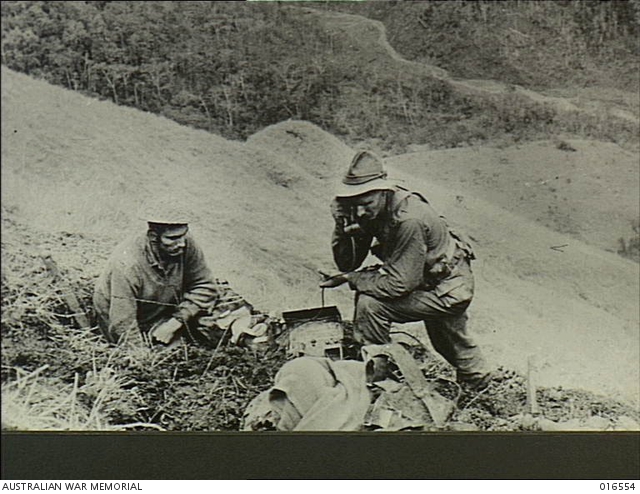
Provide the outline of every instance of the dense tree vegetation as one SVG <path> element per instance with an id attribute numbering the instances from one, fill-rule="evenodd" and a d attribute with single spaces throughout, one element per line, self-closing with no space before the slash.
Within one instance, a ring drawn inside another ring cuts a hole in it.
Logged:
<path id="1" fill-rule="evenodd" d="M 302 81 L 302 69 L 294 58 L 287 61 L 283 45 L 289 32 L 273 28 L 283 24 L 288 12 L 267 6 L 209 2 L 39 2 L 6 2 L 2 8 L 3 62 L 13 69 L 44 78 L 48 81 L 152 112 L 164 113 L 181 121 L 233 136 L 241 136 L 257 127 L 306 112 L 319 92 L 320 77 L 307 73 Z M 312 26 L 305 26 L 297 34 L 307 34 L 307 41 L 314 39 Z"/>
<path id="2" fill-rule="evenodd" d="M 459 95 L 442 81 L 385 69 L 355 54 L 348 39 L 333 35 L 297 8 L 305 3 L 268 2 L 2 1 L 2 62 L 8 67 L 87 94 L 166 116 L 184 124 L 209 130 L 230 138 L 242 139 L 264 126 L 289 118 L 309 120 L 348 140 L 377 139 L 387 146 L 427 142 L 435 146 L 453 146 L 486 140 L 503 133 L 519 133 L 528 136 L 547 131 L 555 122 L 553 113 L 539 106 L 478 101 Z M 512 2 L 313 2 L 313 7 L 353 10 L 385 22 L 393 46 L 407 58 L 434 63 L 464 78 L 485 77 L 538 87 L 573 82 L 582 73 L 582 84 L 597 83 L 587 65 L 607 67 L 608 79 L 628 87 L 638 83 L 630 61 L 637 60 L 637 48 L 631 40 L 637 40 L 640 0 L 606 2 L 566 0 L 550 2 Z M 593 133 L 591 126 L 580 124 L 581 132 Z M 546 52 L 550 60 L 533 60 Z"/>

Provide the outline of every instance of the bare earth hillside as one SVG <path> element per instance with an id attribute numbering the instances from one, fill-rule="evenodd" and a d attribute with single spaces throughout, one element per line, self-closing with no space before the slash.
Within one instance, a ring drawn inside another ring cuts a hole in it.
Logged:
<path id="1" fill-rule="evenodd" d="M 640 183 L 638 169 L 638 155 L 611 143 L 577 140 L 563 141 L 543 141 L 502 148 L 478 147 L 420 152 L 419 147 L 413 154 L 390 159 L 406 173 L 424 173 L 431 181 L 456 190 L 461 194 L 460 202 L 468 194 L 480 197 L 554 230 L 601 249 L 616 252 L 621 248 L 621 240 L 626 241 L 636 235 L 640 216 Z"/>
<path id="2" fill-rule="evenodd" d="M 337 139 L 307 122 L 284 122 L 257 133 L 245 143 L 228 141 L 205 132 L 187 129 L 165 119 L 90 99 L 2 69 L 2 215 L 12 219 L 3 225 L 3 253 L 20 247 L 11 241 L 21 224 L 42 232 L 80 236 L 102 246 L 88 254 L 80 241 L 58 249 L 68 254 L 58 260 L 64 269 L 87 269 L 93 277 L 103 265 L 100 256 L 109 251 L 124 235 L 144 227 L 136 212 L 144 200 L 155 194 L 179 194 L 194 211 L 193 234 L 199 239 L 217 276 L 226 279 L 261 311 L 277 311 L 316 306 L 321 302 L 316 268 L 331 268 L 329 241 L 332 222 L 327 208 L 335 182 L 346 165 L 351 150 Z M 639 399 L 640 365 L 638 264 L 612 253 L 609 241 L 624 235 L 626 221 L 637 216 L 637 171 L 631 164 L 639 158 L 610 145 L 593 142 L 571 142 L 578 152 L 559 151 L 553 143 L 542 142 L 516 148 L 478 149 L 414 153 L 389 159 L 391 175 L 420 190 L 453 222 L 462 226 L 476 241 L 478 293 L 471 309 L 471 324 L 494 364 L 522 371 L 531 355 L 537 364 L 540 384 L 583 389 L 635 404 Z M 351 293 L 342 287 L 325 295 L 349 319 Z M 554 194 L 554 213 L 546 216 L 538 190 L 540 194 Z M 611 161 L 601 176 L 596 179 L 598 161 L 606 158 Z"/>
<path id="3" fill-rule="evenodd" d="M 83 97 L 3 69 L 2 96 L 3 100 L 2 199 L 4 207 L 14 208 L 22 220 L 46 231 L 82 232 L 102 238 L 113 246 L 125 235 L 144 226 L 137 213 L 149 196 L 161 194 L 181 197 L 194 211 L 193 231 L 203 244 L 216 274 L 231 281 L 258 306 L 270 305 L 280 307 L 287 292 L 295 295 L 292 304 L 309 304 L 310 300 L 294 300 L 318 284 L 317 267 L 331 261 L 325 245 L 308 241 L 331 230 L 331 221 L 325 201 L 329 193 L 328 179 L 320 178 L 291 162 L 289 156 L 226 140 L 203 131 L 194 131 L 162 118 Z M 308 138 L 317 149 L 333 146 L 347 147 L 316 128 Z M 306 160 L 307 169 L 312 169 L 330 154 L 311 153 Z M 300 136 L 312 126 L 300 124 Z M 309 298 L 320 300 L 317 288 Z M 276 304 L 268 303 L 275 293 Z M 305 290 L 288 290 L 299 285 Z M 326 141 L 324 145 L 317 144 L 320 137 Z"/>

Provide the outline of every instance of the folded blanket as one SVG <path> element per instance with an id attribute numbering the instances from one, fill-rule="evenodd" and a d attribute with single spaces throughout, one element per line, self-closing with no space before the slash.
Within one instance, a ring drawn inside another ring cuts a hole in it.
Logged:
<path id="1" fill-rule="evenodd" d="M 370 403 L 370 397 L 365 378 L 365 367 L 363 362 L 351 361 L 333 361 L 327 358 L 315 357 L 300 357 L 285 364 L 276 375 L 274 384 L 269 393 L 269 404 L 279 419 L 275 427 L 282 431 L 355 431 L 361 429 Z"/>

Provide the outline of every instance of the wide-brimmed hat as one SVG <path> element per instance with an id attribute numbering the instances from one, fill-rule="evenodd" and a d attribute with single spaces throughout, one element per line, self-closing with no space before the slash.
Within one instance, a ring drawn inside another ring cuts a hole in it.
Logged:
<path id="1" fill-rule="evenodd" d="M 376 190 L 394 190 L 394 184 L 387 180 L 387 173 L 384 168 L 382 159 L 374 153 L 370 151 L 364 150 L 356 153 L 352 160 L 347 172 L 342 181 L 338 186 L 336 192 L 336 197 L 352 197 L 361 195 Z"/>

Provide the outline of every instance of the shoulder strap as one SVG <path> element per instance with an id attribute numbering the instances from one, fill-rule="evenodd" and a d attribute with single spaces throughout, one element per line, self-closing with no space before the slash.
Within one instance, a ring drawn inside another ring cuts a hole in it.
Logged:
<path id="1" fill-rule="evenodd" d="M 467 259 L 472 260 L 477 259 L 469 237 L 450 225 L 447 219 L 441 214 L 438 215 L 446 225 L 451 235 L 455 240 L 458 245 L 465 253 Z M 419 192 L 412 191 L 397 184 L 397 188 L 410 194 L 416 196 L 426 204 L 430 204 L 424 195 Z"/>
<path id="2" fill-rule="evenodd" d="M 415 191 L 411 191 L 411 190 L 399 185 L 395 185 L 398 189 L 408 193 L 411 195 L 414 195 L 418 197 L 422 201 L 427 204 L 429 204 L 429 202 L 424 195 L 420 193 Z"/>

